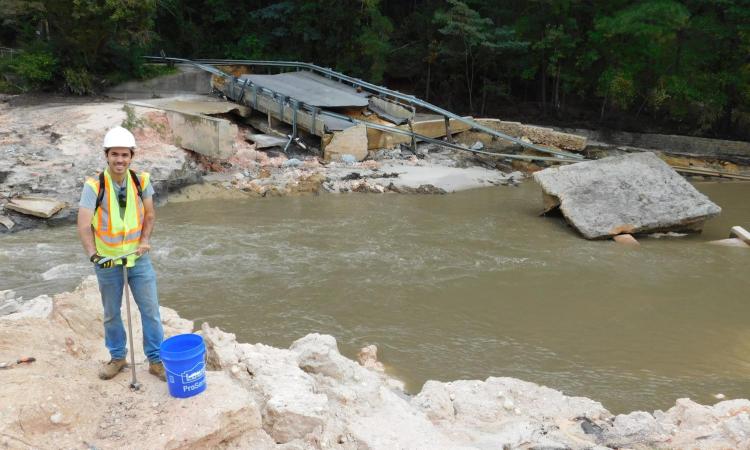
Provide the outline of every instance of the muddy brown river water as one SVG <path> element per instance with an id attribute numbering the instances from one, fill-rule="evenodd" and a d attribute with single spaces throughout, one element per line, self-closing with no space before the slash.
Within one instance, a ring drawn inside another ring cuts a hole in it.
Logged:
<path id="1" fill-rule="evenodd" d="M 703 403 L 715 403 L 714 394 L 750 398 L 750 250 L 706 245 L 707 240 L 724 238 L 733 224 L 750 228 L 750 183 L 703 183 L 696 186 L 724 209 L 721 216 L 708 222 L 703 234 L 676 239 L 642 239 L 640 248 L 623 247 L 610 241 L 589 242 L 579 237 L 558 218 L 540 218 L 541 192 L 532 182 L 518 187 L 488 188 L 441 196 L 377 195 L 332 195 L 240 201 L 204 201 L 168 205 L 159 209 L 153 256 L 159 275 L 161 302 L 187 317 L 236 333 L 239 340 L 284 347 L 309 332 L 333 334 L 343 352 L 353 358 L 360 347 L 374 342 L 391 373 L 405 380 L 409 389 L 416 392 L 424 381 L 511 376 L 598 400 L 613 412 L 669 408 L 677 398 L 688 397 Z M 14 234 L 0 238 L 0 289 L 13 289 L 25 298 L 72 289 L 91 270 L 77 242 L 74 226 Z"/>

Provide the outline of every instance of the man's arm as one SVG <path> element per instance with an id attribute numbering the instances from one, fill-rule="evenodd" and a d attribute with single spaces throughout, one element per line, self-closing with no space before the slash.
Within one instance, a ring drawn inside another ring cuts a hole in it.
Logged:
<path id="1" fill-rule="evenodd" d="M 77 227 L 80 240 L 87 256 L 90 257 L 96 253 L 96 248 L 93 231 L 91 227 L 91 223 L 94 211 L 88 208 L 83 207 L 79 207 L 77 222 Z"/>
<path id="2" fill-rule="evenodd" d="M 145 254 L 151 249 L 150 242 L 150 238 L 155 222 L 156 215 L 155 214 L 155 210 L 153 202 L 153 197 L 143 198 L 144 214 L 143 225 L 142 227 L 141 236 L 137 252 L 138 256 Z"/>

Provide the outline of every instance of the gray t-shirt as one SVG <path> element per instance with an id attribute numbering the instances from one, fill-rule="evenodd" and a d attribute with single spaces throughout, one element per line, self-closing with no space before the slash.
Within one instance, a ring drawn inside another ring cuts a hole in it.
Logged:
<path id="1" fill-rule="evenodd" d="M 79 203 L 79 207 L 88 208 L 86 209 L 94 210 L 96 206 L 96 201 L 98 193 L 89 185 L 85 182 Z M 152 183 L 149 183 L 147 187 L 142 192 L 142 198 L 145 199 L 152 197 L 154 193 Z M 114 184 L 114 185 L 117 190 L 116 194 L 119 195 L 122 191 L 126 191 L 127 187 L 126 178 L 122 185 Z M 120 212 L 121 217 L 124 217 L 124 209 L 121 207 Z"/>

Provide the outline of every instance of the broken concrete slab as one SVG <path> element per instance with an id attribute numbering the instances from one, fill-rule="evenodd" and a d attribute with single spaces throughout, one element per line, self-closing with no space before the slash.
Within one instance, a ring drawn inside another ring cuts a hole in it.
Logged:
<path id="1" fill-rule="evenodd" d="M 234 124 L 227 120 L 200 115 L 170 111 L 166 112 L 174 136 L 175 144 L 180 147 L 193 151 L 212 158 L 225 159 L 235 154 L 234 144 L 239 128 Z"/>
<path id="2" fill-rule="evenodd" d="M 314 73 L 305 71 L 299 71 L 272 75 L 250 74 L 240 75 L 241 82 L 247 79 L 261 87 L 275 91 L 287 97 L 295 99 L 306 104 L 323 108 L 336 107 L 364 107 L 368 105 L 369 93 L 335 81 Z"/>
<path id="3" fill-rule="evenodd" d="M 272 147 L 281 147 L 285 146 L 289 139 L 267 134 L 254 134 L 248 133 L 245 138 L 255 143 L 257 149 L 262 149 Z"/>
<path id="4" fill-rule="evenodd" d="M 252 111 L 249 107 L 232 102 L 228 102 L 217 98 L 198 95 L 184 95 L 176 97 L 142 100 L 128 102 L 129 105 L 161 109 L 165 111 L 173 111 L 191 114 L 202 114 L 206 115 L 221 114 L 235 112 L 242 117 L 248 117 Z"/>
<path id="5" fill-rule="evenodd" d="M 587 137 L 569 133 L 560 132 L 550 128 L 528 125 L 518 122 L 503 121 L 498 119 L 483 118 L 475 119 L 477 123 L 516 138 L 527 138 L 530 143 L 538 144 L 571 151 L 582 151 L 587 147 Z M 497 148 L 492 143 L 498 140 L 501 147 L 515 145 L 511 142 L 503 140 L 479 131 L 470 130 L 462 133 L 456 137 L 458 141 L 468 145 L 478 141 L 491 148 Z"/>
<path id="6" fill-rule="evenodd" d="M 368 155 L 367 130 L 365 126 L 361 124 L 333 134 L 329 140 L 325 137 L 321 140 L 324 144 L 323 148 L 324 154 L 325 161 L 339 161 L 343 155 L 352 155 L 358 161 L 364 160 Z"/>
<path id="7" fill-rule="evenodd" d="M 411 143 L 411 137 L 406 135 L 390 133 L 372 128 L 367 128 L 367 136 L 368 148 L 372 150 L 376 149 L 393 148 L 400 144 Z M 440 138 L 446 136 L 445 122 L 443 118 L 438 119 L 430 119 L 413 121 L 413 131 L 418 134 L 432 138 Z M 470 125 L 454 119 L 450 119 L 450 125 L 451 134 L 463 132 L 470 129 Z M 403 130 L 409 131 L 409 125 L 401 125 L 397 127 Z"/>
<path id="8" fill-rule="evenodd" d="M 520 174 L 505 174 L 499 171 L 478 167 L 461 168 L 438 166 L 415 166 L 396 164 L 383 164 L 382 172 L 398 173 L 398 177 L 391 179 L 387 183 L 406 192 L 412 190 L 431 186 L 444 192 L 453 192 L 482 187 L 488 187 L 496 185 L 507 184 L 510 179 L 520 176 Z"/>
<path id="9" fill-rule="evenodd" d="M 11 199 L 10 202 L 5 205 L 5 208 L 8 209 L 25 214 L 43 218 L 50 218 L 66 206 L 66 203 L 50 198 L 34 196 L 24 196 Z"/>
<path id="10" fill-rule="evenodd" d="M 568 222 L 587 239 L 604 238 L 620 234 L 649 233 L 659 231 L 701 231 L 704 221 L 721 213 L 721 208 L 707 198 L 653 153 L 639 153 L 584 162 L 553 168 L 549 168 L 533 174 L 535 181 L 541 185 L 545 195 L 544 202 L 547 211 L 558 206 Z"/>
<path id="11" fill-rule="evenodd" d="M 15 225 L 15 223 L 11 219 L 4 215 L 0 215 L 0 224 L 4 225 L 8 230 L 12 230 L 12 229 Z"/>
<path id="12" fill-rule="evenodd" d="M 369 98 L 369 109 L 380 117 L 397 125 L 401 125 L 413 119 L 415 114 L 413 110 L 405 107 L 398 103 L 383 98 L 373 97 L 375 96 Z"/>

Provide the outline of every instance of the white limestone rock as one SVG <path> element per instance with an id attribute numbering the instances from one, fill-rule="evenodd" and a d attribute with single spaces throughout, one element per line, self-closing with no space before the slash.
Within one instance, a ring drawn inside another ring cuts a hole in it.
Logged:
<path id="1" fill-rule="evenodd" d="M 297 340 L 291 345 L 290 350 L 296 353 L 299 366 L 302 370 L 311 373 L 324 375 L 339 381 L 343 381 L 351 379 L 356 371 L 356 364 L 341 355 L 338 350 L 335 338 L 329 335 L 322 335 L 314 333 Z"/>
<path id="2" fill-rule="evenodd" d="M 412 399 L 412 404 L 424 412 L 430 420 L 434 422 L 453 419 L 455 413 L 448 389 L 444 383 L 432 380 L 428 380 L 424 385 L 419 394 Z"/>
<path id="3" fill-rule="evenodd" d="M 576 419 L 584 416 L 597 422 L 612 416 L 600 403 L 582 397 L 569 397 L 556 390 L 515 379 L 490 377 L 486 381 L 472 380 L 462 380 L 446 383 L 431 381 L 425 384 L 422 391 L 412 400 L 412 404 L 425 413 L 439 429 L 463 443 L 483 448 L 501 448 L 506 445 L 514 448 L 525 443 L 542 446 L 555 446 L 559 444 L 576 448 L 579 444 L 585 447 L 592 447 L 595 437 L 584 434 Z"/>
<path id="4" fill-rule="evenodd" d="M 312 394 L 299 397 L 296 391 L 279 393 L 268 400 L 263 410 L 264 428 L 274 439 L 278 443 L 285 443 L 299 438 L 303 438 L 317 430 L 321 432 L 326 422 L 328 410 L 327 396 L 319 394 Z"/>
<path id="5" fill-rule="evenodd" d="M 278 443 L 286 443 L 298 439 L 303 439 L 309 434 L 322 427 L 328 417 L 328 400 L 325 395 L 317 393 L 312 377 L 299 368 L 296 353 L 289 350 L 278 349 L 261 344 L 238 344 L 234 334 L 224 332 L 217 328 L 212 328 L 204 323 L 201 330 L 207 349 L 207 363 L 209 367 L 228 370 L 250 391 L 258 403 L 262 405 L 263 429 Z"/>
<path id="6" fill-rule="evenodd" d="M 607 430 L 604 437 L 607 443 L 619 447 L 630 447 L 642 444 L 651 445 L 655 443 L 662 443 L 667 441 L 671 437 L 668 429 L 661 424 L 649 413 L 642 411 L 635 411 L 628 414 L 622 414 L 615 417 L 611 428 Z"/>
<path id="7" fill-rule="evenodd" d="M 52 312 L 53 308 L 52 298 L 46 295 L 42 295 L 40 296 L 25 302 L 19 303 L 15 312 L 0 317 L 0 320 L 19 320 L 29 318 L 48 318 Z"/>
<path id="8" fill-rule="evenodd" d="M 259 408 L 247 391 L 232 381 L 228 374 L 221 372 L 207 371 L 207 392 L 185 399 L 179 399 L 179 407 L 190 411 L 190 422 L 185 422 L 184 416 L 160 415 L 164 423 L 158 427 L 165 437 L 165 442 L 151 444 L 155 448 L 215 448 L 223 442 L 230 442 L 246 433 L 261 430 L 261 417 Z"/>

